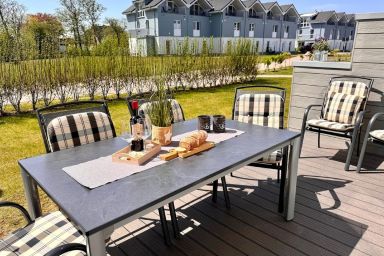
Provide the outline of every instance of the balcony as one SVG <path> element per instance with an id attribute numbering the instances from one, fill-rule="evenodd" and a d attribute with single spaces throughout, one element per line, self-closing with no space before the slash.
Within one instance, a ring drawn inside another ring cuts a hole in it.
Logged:
<path id="1" fill-rule="evenodd" d="M 248 14 L 249 19 L 250 18 L 259 19 L 263 19 L 263 15 L 261 14 Z"/>
<path id="2" fill-rule="evenodd" d="M 239 17 L 243 17 L 243 13 L 241 12 L 226 12 L 225 14 L 226 16 Z"/>
<path id="3" fill-rule="evenodd" d="M 297 22 L 297 18 L 295 17 L 284 17 L 283 21 L 284 19 L 284 21 L 293 22 Z"/>
<path id="4" fill-rule="evenodd" d="M 137 38 L 153 35 L 155 34 L 151 34 L 149 29 L 144 28 L 142 29 L 139 28 L 137 29 L 128 30 L 128 34 L 129 33 L 131 37 Z"/>
<path id="5" fill-rule="evenodd" d="M 161 9 L 161 12 L 164 13 L 168 13 L 181 14 L 185 14 L 185 12 L 184 8 L 176 7 L 172 8 L 168 8 L 165 6 L 164 5 Z"/>
<path id="6" fill-rule="evenodd" d="M 195 12 L 191 10 L 190 13 L 191 16 L 202 16 L 207 17 L 208 16 L 207 12 L 203 11 Z"/>
<path id="7" fill-rule="evenodd" d="M 280 21 L 281 20 L 281 16 L 267 16 L 267 19 L 270 20 L 275 20 Z"/>

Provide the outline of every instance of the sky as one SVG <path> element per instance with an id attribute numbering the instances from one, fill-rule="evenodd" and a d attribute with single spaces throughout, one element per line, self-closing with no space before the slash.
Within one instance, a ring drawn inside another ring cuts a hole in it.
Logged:
<path id="1" fill-rule="evenodd" d="M 322 10 L 335 10 L 338 12 L 357 13 L 361 13 L 384 12 L 384 4 L 383 0 L 366 0 L 364 1 L 358 0 L 286 0 L 279 0 L 279 4 L 288 4 L 293 3 L 296 7 L 299 13 L 312 12 L 315 10 L 321 11 Z M 27 8 L 27 13 L 34 13 L 38 12 L 55 13 L 55 11 L 59 6 L 59 0 L 16 0 Z M 103 15 L 103 21 L 105 17 L 123 18 L 122 12 L 131 5 L 131 0 L 98 0 L 98 2 L 104 5 L 107 9 Z M 261 1 L 266 3 L 267 1 Z"/>

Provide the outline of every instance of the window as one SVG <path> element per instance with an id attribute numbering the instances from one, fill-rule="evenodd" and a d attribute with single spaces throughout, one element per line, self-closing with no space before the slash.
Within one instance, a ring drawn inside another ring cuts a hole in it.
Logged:
<path id="1" fill-rule="evenodd" d="M 351 30 L 350 34 L 351 38 L 354 34 L 354 30 Z"/>
<path id="2" fill-rule="evenodd" d="M 236 31 L 240 31 L 240 22 L 235 22 L 234 25 L 234 30 Z"/>
<path id="3" fill-rule="evenodd" d="M 305 28 L 305 27 L 309 27 L 309 22 L 305 19 L 301 21 L 300 26 L 300 27 Z"/>
<path id="4" fill-rule="evenodd" d="M 193 21 L 193 30 L 200 30 L 200 22 L 198 21 Z"/>
<path id="5" fill-rule="evenodd" d="M 302 35 L 303 31 L 301 28 L 299 31 L 299 35 Z"/>
<path id="6" fill-rule="evenodd" d="M 249 24 L 249 31 L 252 31 L 252 33 L 255 29 L 255 24 L 251 23 L 253 24 Z"/>
<path id="7" fill-rule="evenodd" d="M 274 25 L 273 28 L 273 32 L 277 33 L 278 31 L 278 25 Z"/>
<path id="8" fill-rule="evenodd" d="M 173 11 L 175 8 L 174 2 L 173 1 L 169 1 L 169 0 L 166 2 L 167 11 Z"/>
<path id="9" fill-rule="evenodd" d="M 250 9 L 249 12 L 249 17 L 257 17 L 257 14 L 255 10 L 254 9 Z"/>
<path id="10" fill-rule="evenodd" d="M 289 33 L 289 27 L 288 25 L 285 29 L 285 33 Z"/>
<path id="11" fill-rule="evenodd" d="M 138 13 L 138 18 L 142 18 L 145 17 L 145 12 L 143 10 L 139 10 Z"/>
<path id="12" fill-rule="evenodd" d="M 174 20 L 174 29 L 181 29 L 181 20 Z"/>
<path id="13" fill-rule="evenodd" d="M 236 11 L 233 5 L 229 5 L 227 9 L 227 15 L 231 16 L 235 16 L 236 15 Z"/>
<path id="14" fill-rule="evenodd" d="M 146 27 L 146 29 L 149 30 L 149 20 L 147 20 L 145 21 Z"/>
<path id="15" fill-rule="evenodd" d="M 311 29 L 310 32 L 310 38 L 313 38 L 314 36 L 314 29 Z"/>
<path id="16" fill-rule="evenodd" d="M 292 50 L 292 42 L 289 42 L 289 47 L 288 51 L 291 52 Z"/>
<path id="17" fill-rule="evenodd" d="M 190 14 L 193 15 L 201 15 L 203 13 L 203 9 L 197 4 L 193 4 L 190 8 Z"/>
<path id="18" fill-rule="evenodd" d="M 139 19 L 136 23 L 136 28 L 140 28 L 140 22 Z"/>

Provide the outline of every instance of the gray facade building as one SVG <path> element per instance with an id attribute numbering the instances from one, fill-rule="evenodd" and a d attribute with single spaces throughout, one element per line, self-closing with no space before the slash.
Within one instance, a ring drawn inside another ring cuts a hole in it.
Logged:
<path id="1" fill-rule="evenodd" d="M 245 1 L 237 0 L 137 0 L 127 9 L 122 13 L 126 15 L 128 22 L 128 28 L 131 38 L 132 52 L 144 54 L 149 54 L 150 49 L 154 49 L 158 54 L 174 54 L 187 38 L 195 45 L 196 52 L 200 52 L 204 44 L 209 44 L 213 51 L 218 53 L 225 52 L 227 46 L 241 38 L 251 39 L 258 48 L 258 52 L 289 52 L 295 50 L 297 23 L 299 15 L 294 5 L 280 5 L 276 2 L 262 3 L 258 0 L 249 0 Z"/>
<path id="2" fill-rule="evenodd" d="M 331 49 L 338 49 L 342 51 L 352 51 L 356 28 L 355 14 L 337 13 L 334 11 L 325 11 L 323 12 L 318 12 L 307 14 L 302 14 L 300 18 L 299 27 L 297 32 L 298 44 L 299 46 L 304 45 L 311 45 L 318 39 L 322 38 L 327 39 Z"/>

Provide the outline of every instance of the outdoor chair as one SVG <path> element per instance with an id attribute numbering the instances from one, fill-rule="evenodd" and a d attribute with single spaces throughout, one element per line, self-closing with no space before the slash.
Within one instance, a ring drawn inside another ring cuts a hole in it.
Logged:
<path id="1" fill-rule="evenodd" d="M 110 139 L 116 137 L 115 129 L 106 103 L 102 101 L 80 101 L 55 105 L 37 110 L 37 115 L 41 132 L 47 153 L 63 150 L 99 141 Z M 163 206 L 159 210 L 160 220 L 162 225 L 163 233 L 166 244 L 169 244 L 169 233 Z M 170 209 L 174 208 L 173 202 L 169 204 Z M 175 216 L 171 213 L 173 226 Z M 178 233 L 174 235 L 178 238 Z M 176 226 L 174 230 L 178 231 Z M 79 129 L 80 126 L 84 129 Z"/>
<path id="2" fill-rule="evenodd" d="M 384 113 L 376 113 L 371 119 L 368 125 L 363 142 L 358 162 L 357 169 L 358 172 L 362 172 L 361 169 L 365 154 L 366 149 L 368 142 L 372 142 L 372 143 L 384 146 L 384 129 L 382 130 L 374 130 L 372 129 L 374 124 L 377 120 L 380 117 L 384 117 Z M 363 171 L 366 172 L 374 172 L 372 171 Z"/>
<path id="3" fill-rule="evenodd" d="M 236 89 L 232 112 L 232 119 L 240 122 L 280 129 L 284 129 L 284 111 L 286 92 L 284 88 L 272 86 L 243 86 Z M 280 213 L 283 209 L 283 202 L 282 198 L 286 175 L 286 163 L 287 149 L 282 149 L 276 151 L 254 163 L 249 166 L 253 166 L 273 169 L 277 169 L 277 182 L 280 182 L 280 178 L 281 176 L 280 192 L 279 209 Z M 226 189 L 223 185 L 223 190 L 227 190 Z M 230 174 L 233 178 L 233 173 Z"/>
<path id="4" fill-rule="evenodd" d="M 139 104 L 139 115 L 145 117 L 147 116 L 147 110 L 150 105 L 150 103 L 145 97 L 144 99 L 144 94 L 137 94 L 139 95 L 134 95 L 127 98 L 127 103 L 130 114 L 133 115 L 134 113 L 131 104 L 133 100 L 137 100 Z M 171 106 L 172 119 L 172 123 L 176 123 L 185 121 L 185 118 L 183 110 L 180 104 L 176 99 L 170 98 Z M 148 122 L 147 125 L 150 125 L 150 120 L 145 120 Z"/>
<path id="5" fill-rule="evenodd" d="M 86 253 L 85 239 L 81 234 L 66 218 L 61 212 L 57 211 L 36 219 L 37 220 L 32 221 L 30 216 L 25 208 L 18 204 L 10 202 L 0 202 L 0 208 L 7 207 L 11 207 L 20 211 L 27 222 L 27 226 L 23 228 L 19 229 L 0 241 L 0 251 L 5 255 L 38 255 L 57 256 L 72 251 L 74 251 Z"/>
<path id="6" fill-rule="evenodd" d="M 351 76 L 343 76 L 331 78 L 326 95 L 325 95 L 322 105 L 311 105 L 306 108 L 303 120 L 301 134 L 301 149 L 304 141 L 304 135 L 306 130 L 313 131 L 318 133 L 318 146 L 320 149 L 320 134 L 326 134 L 351 139 L 345 164 L 345 170 L 348 172 L 356 140 L 358 145 L 357 152 L 358 153 L 359 149 L 361 130 L 364 115 L 367 102 L 374 80 L 370 78 Z M 321 107 L 320 118 L 307 120 L 312 107 Z"/>

